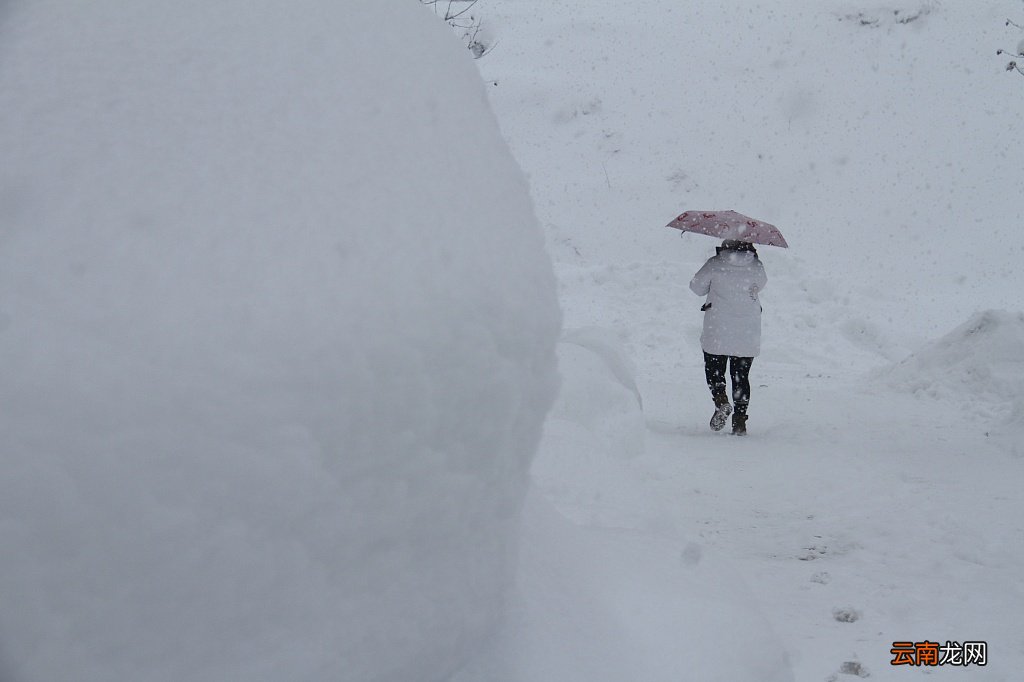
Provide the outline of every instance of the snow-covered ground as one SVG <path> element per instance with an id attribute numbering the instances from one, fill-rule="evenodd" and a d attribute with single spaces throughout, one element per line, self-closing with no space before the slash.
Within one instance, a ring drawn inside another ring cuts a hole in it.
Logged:
<path id="1" fill-rule="evenodd" d="M 506 137 L 527 174 L 558 274 L 566 331 L 559 357 L 565 381 L 533 468 L 537 509 L 527 516 L 520 599 L 503 636 L 464 679 L 568 680 L 796 680 L 909 679 L 1018 680 L 1024 665 L 1024 492 L 1024 320 L 1018 128 L 1024 84 L 994 53 L 1022 37 L 1003 22 L 1020 4 L 931 2 L 601 2 L 549 3 L 491 0 L 478 8 L 494 51 L 478 62 Z M 728 208 L 771 221 L 783 229 L 792 249 L 760 248 L 770 279 L 764 294 L 764 351 L 754 364 L 749 438 L 742 440 L 707 430 L 712 404 L 704 386 L 699 346 L 700 302 L 685 286 L 716 243 L 662 227 L 682 210 Z M 893 641 L 987 641 L 987 667 L 892 667 Z M 558 527 L 546 505 L 554 506 L 570 525 Z"/>
<path id="2" fill-rule="evenodd" d="M 416 2 L 291 2 L 0 1 L 0 364 L 0 682 L 310 681 L 377 682 L 755 682 L 935 679 L 1017 681 L 1024 666 L 1024 471 L 1024 379 L 1018 129 L 1024 83 L 994 52 L 1021 38 L 1004 20 L 1021 6 L 928 0 L 481 1 L 482 39 L 494 49 L 474 68 L 456 40 Z M 683 209 L 734 209 L 778 224 L 792 249 L 761 248 L 769 279 L 747 439 L 709 432 L 710 403 L 700 362 L 700 303 L 686 284 L 716 244 L 663 226 Z M 987 642 L 986 667 L 891 667 L 893 642 Z M 529 185 L 556 274 L 565 328 L 556 352 L 564 383 L 555 400 L 555 285 L 522 179 L 486 106 L 485 92 Z"/>

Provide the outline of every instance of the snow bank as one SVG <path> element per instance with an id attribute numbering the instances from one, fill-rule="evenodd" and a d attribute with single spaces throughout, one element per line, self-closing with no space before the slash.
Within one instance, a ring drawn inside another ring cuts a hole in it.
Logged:
<path id="1" fill-rule="evenodd" d="M 563 379 L 561 392 L 553 408 L 546 426 L 549 435 L 557 431 L 571 430 L 585 441 L 580 447 L 591 452 L 600 452 L 614 457 L 633 456 L 642 453 L 646 428 L 642 408 L 642 398 L 636 385 L 635 370 L 614 330 L 590 327 L 567 331 L 558 347 L 559 366 Z"/>
<path id="2" fill-rule="evenodd" d="M 523 179 L 499 135 L 471 60 L 447 28 L 418 3 L 335 2 L 97 2 L 10 2 L 0 34 L 0 147 L 5 151 L 0 183 L 0 555 L 0 672 L 4 681 L 441 680 L 494 624 L 511 570 L 514 523 L 526 485 L 526 472 L 555 388 L 554 348 L 559 322 L 551 273 Z"/>
<path id="3" fill-rule="evenodd" d="M 611 495 L 602 501 L 604 507 L 615 507 L 616 491 L 621 491 L 621 462 L 643 454 L 646 442 L 646 428 L 641 396 L 635 382 L 635 371 L 615 331 L 607 328 L 590 327 L 567 330 L 557 350 L 559 371 L 561 375 L 561 391 L 545 423 L 541 451 L 531 469 L 532 480 L 541 490 L 564 502 L 558 507 L 574 520 L 583 523 L 594 521 L 597 516 L 592 508 L 595 499 L 607 491 Z"/>
<path id="4" fill-rule="evenodd" d="M 928 396 L 937 399 L 956 401 L 980 414 L 1006 420 L 1024 401 L 1024 313 L 988 310 L 974 315 L 966 322 L 939 339 L 926 345 L 888 370 L 884 375 L 888 384 L 898 389 Z"/>

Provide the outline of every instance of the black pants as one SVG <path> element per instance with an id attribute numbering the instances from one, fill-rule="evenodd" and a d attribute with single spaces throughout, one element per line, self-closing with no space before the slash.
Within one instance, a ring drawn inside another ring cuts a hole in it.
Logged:
<path id="1" fill-rule="evenodd" d="M 753 361 L 753 357 L 741 357 L 721 355 L 714 355 L 704 352 L 706 380 L 709 388 L 713 395 L 719 392 L 727 393 L 726 374 L 726 368 L 728 363 L 732 386 L 732 396 L 736 411 L 740 413 L 745 413 L 749 402 L 750 394 L 749 372 Z"/>

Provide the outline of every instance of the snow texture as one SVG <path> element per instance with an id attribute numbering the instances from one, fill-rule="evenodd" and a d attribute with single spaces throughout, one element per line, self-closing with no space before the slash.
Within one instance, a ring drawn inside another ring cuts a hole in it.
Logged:
<path id="1" fill-rule="evenodd" d="M 569 523 L 541 495 L 531 494 L 527 506 L 517 595 L 503 632 L 477 659 L 450 682 L 501 682 L 579 680 L 614 682 L 625 680 L 728 682 L 751 679 L 760 682 L 792 682 L 787 656 L 770 633 L 770 625 L 732 568 L 715 559 L 705 559 L 693 544 L 680 551 L 671 543 L 650 535 L 585 528 Z"/>
<path id="2" fill-rule="evenodd" d="M 417 3 L 345 2 L 65 2 L 8 2 L 0 35 L 0 369 L 0 678 L 5 682 L 394 681 L 443 679 L 494 628 L 514 563 L 517 518 L 542 420 L 556 393 L 555 346 L 560 323 L 554 281 L 523 177 L 500 137 L 471 58 L 441 21 Z"/>
<path id="3" fill-rule="evenodd" d="M 992 436 L 1016 457 L 1024 456 L 1024 312 L 1010 312 L 999 310 L 985 310 L 975 314 L 966 322 L 935 341 L 929 342 L 897 364 L 876 372 L 875 376 L 893 389 L 913 393 L 933 403 L 952 402 L 963 412 L 986 428 L 986 436 Z"/>
<path id="4" fill-rule="evenodd" d="M 884 375 L 895 388 L 925 395 L 937 399 L 954 398 L 991 416 L 1007 418 L 1024 397 L 1024 313 L 993 310 L 977 312 L 966 322 L 942 337 L 925 345 L 905 359 L 888 369 Z"/>
<path id="5" fill-rule="evenodd" d="M 493 682 L 968 680 L 1018 682 L 1023 665 L 1024 403 L 1020 399 L 1021 220 L 1019 131 L 1024 89 L 994 51 L 1021 38 L 998 4 L 884 0 L 539 2 L 488 0 L 478 6 L 495 50 L 477 62 L 509 145 L 526 172 L 554 265 L 568 331 L 556 349 L 564 384 L 532 466 L 516 585 L 497 635 L 480 643 L 498 608 L 493 577 L 468 581 L 463 543 L 484 535 L 480 565 L 501 540 L 488 510 L 517 496 L 498 463 L 520 478 L 528 457 L 496 446 L 487 472 L 443 445 L 515 419 L 477 396 L 495 394 L 538 413 L 548 391 L 554 314 L 520 194 L 521 181 L 483 121 L 480 90 L 446 93 L 469 67 L 457 45 L 385 3 L 290 4 L 288 12 L 230 0 L 211 9 L 191 0 L 173 6 L 21 0 L 0 43 L 5 164 L 0 171 L 0 348 L 6 384 L 0 387 L 3 681 L 64 680 L 75 663 L 74 679 L 268 679 Z M 753 367 L 749 437 L 709 432 L 711 405 L 701 365 L 699 302 L 686 286 L 717 242 L 664 227 L 683 209 L 734 209 L 780 226 L 792 248 L 759 250 L 772 284 L 764 291 L 763 350 Z M 890 666 L 893 641 L 988 641 L 988 665 L 969 669 Z M 316 267 L 334 257 L 316 212 L 335 222 L 349 277 L 329 302 Z M 500 351 L 527 363 L 483 361 L 469 320 L 492 322 L 504 310 Z M 225 228 L 208 230 L 201 250 L 183 217 L 204 202 L 226 213 Z M 134 304 L 113 246 L 137 252 L 144 301 Z M 120 187 L 120 203 L 139 212 L 132 232 L 104 199 Z M 454 502 L 484 479 L 499 493 L 476 505 Z M 82 239 L 38 218 L 60 210 Z M 264 242 L 274 218 L 290 227 L 268 247 Z M 333 460 L 330 439 L 361 438 Z M 507 306 L 479 305 L 493 284 Z M 94 294 L 107 268 L 111 294 Z M 264 277 L 244 282 L 250 260 Z M 491 382 L 467 398 L 468 382 Z M 366 605 L 360 627 L 346 618 Z M 154 275 L 173 279 L 154 294 Z M 141 164 L 140 148 L 162 162 Z M 345 391 L 330 381 L 348 371 Z"/>

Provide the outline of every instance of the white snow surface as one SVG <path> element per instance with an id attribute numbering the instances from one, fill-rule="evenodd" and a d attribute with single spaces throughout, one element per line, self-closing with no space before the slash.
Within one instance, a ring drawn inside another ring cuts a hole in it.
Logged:
<path id="1" fill-rule="evenodd" d="M 892 386 L 939 400 L 956 400 L 991 421 L 1008 420 L 1014 407 L 1024 399 L 1024 312 L 1011 313 L 998 310 L 985 310 L 974 315 L 966 322 L 942 337 L 925 345 L 895 365 L 880 372 Z"/>
<path id="2" fill-rule="evenodd" d="M 346 3 L 343 21 L 326 4 L 298 3 L 294 12 L 144 3 L 113 16 L 106 0 L 74 12 L 67 2 L 22 2 L 0 44 L 3 149 L 18 155 L 0 171 L 4 218 L 0 240 L 3 466 L 0 525 L 4 681 L 69 679 L 57 665 L 89 663 L 106 679 L 311 679 L 503 682 L 970 680 L 1016 682 L 1024 665 L 1024 546 L 1021 267 L 1018 128 L 1024 89 L 995 51 L 1021 38 L 1005 20 L 1012 7 L 928 0 L 481 1 L 488 55 L 477 62 L 507 142 L 526 174 L 554 267 L 567 330 L 557 348 L 563 383 L 532 466 L 514 592 L 495 636 L 501 576 L 466 581 L 466 543 L 487 537 L 476 566 L 497 566 L 520 495 L 531 440 L 548 400 L 555 315 L 523 198 L 521 181 L 486 124 L 478 87 L 440 96 L 468 66 L 456 47 L 388 4 Z M 683 210 L 734 209 L 778 225 L 792 249 L 760 248 L 769 278 L 747 439 L 711 433 L 699 342 L 701 301 L 686 286 L 716 242 L 663 227 Z M 986 667 L 891 666 L 893 641 L 987 641 Z M 342 202 L 361 220 L 337 223 L 355 288 L 322 286 L 334 242 L 298 215 L 338 216 Z M 91 172 L 98 157 L 111 169 L 140 147 L 195 168 L 152 183 L 155 165 L 134 159 L 106 185 Z M 484 356 L 471 324 L 501 309 L 509 343 Z M 230 217 L 181 240 L 190 207 L 205 201 Z M 502 429 L 515 448 L 486 448 L 492 459 L 447 444 Z M 282 216 L 293 229 L 269 246 L 237 235 L 239 221 L 264 237 Z M 141 89 L 182 99 L 123 115 Z M 466 214 L 487 219 L 438 243 L 425 237 L 441 225 L 458 231 Z M 197 100 L 217 76 L 231 86 L 217 107 Z M 74 49 L 77 40 L 115 34 L 117 50 Z M 351 68 L 330 68 L 326 55 L 349 50 Z M 152 31 L 215 51 L 175 49 Z M 108 244 L 143 255 L 130 270 Z M 152 121 L 174 134 L 169 144 L 149 134 Z M 482 399 L 500 386 L 508 411 Z M 354 155 L 339 163 L 330 146 L 349 144 Z M 480 261 L 467 290 L 458 271 Z M 130 220 L 111 213 L 121 203 L 137 210 Z M 356 459 L 330 459 L 340 441 Z"/>
<path id="3" fill-rule="evenodd" d="M 553 275 L 523 176 L 502 140 L 476 69 L 442 22 L 416 2 L 138 2 L 7 2 L 0 31 L 0 418 L 0 675 L 2 682 L 395 681 L 444 679 L 496 625 L 514 566 L 516 525 L 544 415 L 556 395 L 555 344 L 560 324 Z"/>

